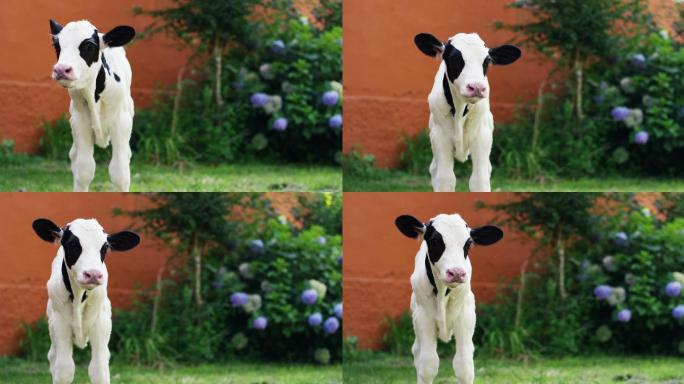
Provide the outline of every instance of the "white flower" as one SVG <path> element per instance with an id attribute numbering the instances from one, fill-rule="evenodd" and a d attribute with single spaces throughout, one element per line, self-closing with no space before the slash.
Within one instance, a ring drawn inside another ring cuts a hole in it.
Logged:
<path id="1" fill-rule="evenodd" d="M 323 283 L 319 281 L 312 279 L 309 282 L 310 287 L 315 290 L 318 294 L 319 299 L 322 300 L 325 296 L 327 290 L 327 286 Z"/>

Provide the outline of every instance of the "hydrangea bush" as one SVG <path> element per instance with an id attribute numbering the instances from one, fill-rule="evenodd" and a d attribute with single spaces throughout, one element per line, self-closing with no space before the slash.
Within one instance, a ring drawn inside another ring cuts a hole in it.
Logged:
<path id="1" fill-rule="evenodd" d="M 684 218 L 664 219 L 642 207 L 634 206 L 615 215 L 602 217 L 595 235 L 572 251 L 571 256 L 577 260 L 582 260 L 577 267 L 577 296 L 589 304 L 588 325 L 594 333 L 592 341 L 600 345 L 633 352 L 684 353 L 684 322 L 682 286 L 684 282 Z"/>
<path id="2" fill-rule="evenodd" d="M 290 19 L 285 25 L 264 25 L 258 39 L 249 56 L 239 55 L 233 58 L 229 82 L 232 86 L 231 95 L 238 107 L 249 110 L 243 123 L 245 140 L 249 143 L 248 148 L 260 157 L 323 163 L 331 163 L 339 160 L 342 134 L 342 30 L 340 25 L 321 30 L 305 17 Z"/>
<path id="3" fill-rule="evenodd" d="M 229 350 L 236 354 L 280 359 L 303 358 L 325 364 L 340 357 L 342 312 L 341 307 L 342 293 L 341 267 L 338 260 L 341 254 L 341 239 L 339 235 L 325 233 L 322 227 L 315 226 L 300 232 L 294 231 L 292 225 L 283 217 L 269 219 L 261 229 L 252 234 L 257 238 L 246 238 L 236 244 L 235 257 L 228 258 L 220 257 L 210 259 L 208 266 L 211 290 L 205 298 L 211 302 L 225 327 Z"/>

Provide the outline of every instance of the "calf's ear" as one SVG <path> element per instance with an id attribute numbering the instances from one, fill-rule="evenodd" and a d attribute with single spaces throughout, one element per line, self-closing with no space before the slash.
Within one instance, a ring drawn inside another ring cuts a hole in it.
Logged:
<path id="1" fill-rule="evenodd" d="M 503 236 L 503 231 L 499 227 L 491 225 L 488 225 L 472 229 L 471 230 L 470 235 L 475 244 L 482 245 L 490 245 L 495 243 L 499 241 Z"/>
<path id="2" fill-rule="evenodd" d="M 395 224 L 401 233 L 408 237 L 412 238 L 416 238 L 421 235 L 425 232 L 425 227 L 423 223 L 414 217 L 409 215 L 401 215 L 395 219 Z"/>
<path id="3" fill-rule="evenodd" d="M 422 33 L 414 36 L 414 42 L 420 51 L 426 55 L 431 57 L 435 57 L 439 54 L 441 55 L 444 49 L 442 42 L 432 35 L 426 33 Z"/>
<path id="4" fill-rule="evenodd" d="M 129 231 L 122 231 L 117 233 L 108 235 L 107 241 L 111 249 L 115 251 L 127 251 L 137 246 L 140 242 L 140 237 L 136 233 Z"/>
<path id="5" fill-rule="evenodd" d="M 106 33 L 103 37 L 103 42 L 109 47 L 120 47 L 125 45 L 132 41 L 136 33 L 133 27 L 123 25 L 125 26 L 118 26 Z"/>
<path id="6" fill-rule="evenodd" d="M 60 240 L 63 232 L 61 228 L 48 219 L 41 218 L 33 221 L 32 225 L 33 229 L 38 236 L 45 241 L 51 243 L 56 242 Z"/>
<path id="7" fill-rule="evenodd" d="M 489 50 L 489 55 L 491 58 L 493 63 L 497 65 L 507 65 L 512 63 L 518 60 L 521 56 L 521 51 L 518 47 L 511 45 L 503 45 Z"/>
<path id="8" fill-rule="evenodd" d="M 51 33 L 52 35 L 56 35 L 60 33 L 63 28 L 63 26 L 51 19 L 49 20 Z"/>

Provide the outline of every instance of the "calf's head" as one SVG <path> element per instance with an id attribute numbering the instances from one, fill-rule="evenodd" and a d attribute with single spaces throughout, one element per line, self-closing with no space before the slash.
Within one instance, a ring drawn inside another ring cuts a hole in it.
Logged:
<path id="1" fill-rule="evenodd" d="M 129 231 L 124 231 L 113 234 L 107 234 L 99 223 L 94 219 L 77 219 L 61 228 L 48 219 L 41 218 L 34 221 L 32 226 L 37 235 L 42 239 L 48 242 L 57 242 L 61 245 L 59 250 L 63 255 L 66 268 L 77 284 L 86 289 L 91 289 L 107 282 L 108 277 L 104 265 L 105 256 L 110 249 L 114 251 L 127 251 L 138 245 L 140 241 L 139 235 Z"/>
<path id="2" fill-rule="evenodd" d="M 520 49 L 512 45 L 504 45 L 494 48 L 487 48 L 481 38 L 476 34 L 457 34 L 451 38 L 444 44 L 431 34 L 422 33 L 415 36 L 414 42 L 421 52 L 431 57 L 441 57 L 446 66 L 446 73 L 448 80 L 458 90 L 460 97 L 469 103 L 473 104 L 484 98 L 488 98 L 490 89 L 487 77 L 488 68 L 490 64 L 501 65 L 507 65 L 516 61 L 521 55 Z"/>
<path id="3" fill-rule="evenodd" d="M 474 228 L 470 228 L 459 214 L 440 214 L 424 224 L 413 216 L 407 215 L 398 216 L 394 223 L 404 235 L 411 238 L 417 238 L 425 242 L 427 246 L 427 255 L 432 268 L 435 279 L 448 286 L 453 287 L 459 284 L 469 282 L 471 277 L 470 265 L 467 261 L 469 249 L 473 245 L 490 245 L 499 241 L 503 236 L 503 232 L 500 228 L 490 225 Z"/>
<path id="4" fill-rule="evenodd" d="M 120 47 L 131 41 L 135 35 L 135 30 L 129 26 L 118 26 L 105 34 L 100 34 L 96 28 L 89 22 L 84 20 L 69 23 L 64 27 L 55 21 L 50 19 L 50 27 L 53 45 L 57 56 L 57 62 L 53 67 L 52 78 L 65 88 L 76 89 L 81 89 L 86 87 L 94 81 L 100 70 L 101 51 L 109 47 Z"/>

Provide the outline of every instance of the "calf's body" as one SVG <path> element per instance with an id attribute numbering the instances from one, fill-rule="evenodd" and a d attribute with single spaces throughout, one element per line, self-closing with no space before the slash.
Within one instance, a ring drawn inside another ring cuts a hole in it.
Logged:
<path id="1" fill-rule="evenodd" d="M 61 228 L 46 219 L 37 219 L 33 224 L 34 231 L 44 240 L 50 242 L 58 242 L 60 246 L 52 263 L 51 274 L 47 283 L 48 297 L 46 313 L 50 332 L 51 346 L 47 355 L 53 383 L 58 384 L 72 383 L 74 377 L 75 367 L 72 355 L 74 346 L 83 349 L 90 343 L 91 349 L 91 359 L 88 370 L 91 383 L 110 383 L 108 344 L 111 332 L 111 304 L 107 296 L 108 273 L 104 260 L 109 249 L 123 251 L 134 248 L 139 242 L 139 238 L 135 233 L 124 231 L 108 236 L 96 220 L 78 219 Z"/>
<path id="2" fill-rule="evenodd" d="M 421 246 L 415 258 L 415 268 L 410 280 L 412 288 L 411 307 L 415 339 L 412 349 L 417 376 L 417 384 L 431 384 L 438 373 L 439 357 L 437 353 L 437 342 L 438 338 L 445 342 L 455 339 L 456 350 L 452 363 L 455 376 L 460 384 L 472 384 L 474 379 L 474 363 L 473 359 L 474 347 L 472 340 L 476 323 L 475 300 L 470 283 L 472 268 L 468 255 L 471 245 L 490 245 L 500 240 L 503 234 L 499 227 L 487 226 L 471 229 L 459 215 L 447 215 L 441 214 L 424 224 L 412 216 L 404 215 L 397 218 L 396 225 L 405 236 L 421 239 Z"/>
<path id="3" fill-rule="evenodd" d="M 130 187 L 130 166 L 131 150 L 129 145 L 132 129 L 134 110 L 134 104 L 131 95 L 132 71 L 124 50 L 121 46 L 129 42 L 136 35 L 132 27 L 120 26 L 105 34 L 100 34 L 94 26 L 87 21 L 72 22 L 63 27 L 51 19 L 50 26 L 58 61 L 54 66 L 52 75 L 53 79 L 68 90 L 71 100 L 69 110 L 73 141 L 69 154 L 73 176 L 73 191 L 88 191 L 95 174 L 94 145 L 106 148 L 112 142 L 112 157 L 109 167 L 109 174 L 116 189 L 120 191 L 128 191 Z"/>
<path id="4" fill-rule="evenodd" d="M 491 164 L 489 158 L 493 140 L 494 120 L 490 110 L 489 99 L 490 88 L 487 77 L 487 72 L 490 64 L 506 65 L 516 61 L 520 56 L 520 49 L 508 44 L 489 50 L 477 34 L 458 34 L 452 37 L 444 44 L 430 34 L 420 34 L 415 37 L 416 46 L 426 55 L 440 58 L 441 62 L 433 83 L 433 87 L 428 97 L 430 111 L 429 128 L 433 158 L 429 169 L 433 190 L 442 192 L 455 191 L 456 179 L 453 168 L 455 159 L 465 163 L 470 155 L 472 159 L 472 172 L 469 182 L 470 191 L 490 191 Z"/>

